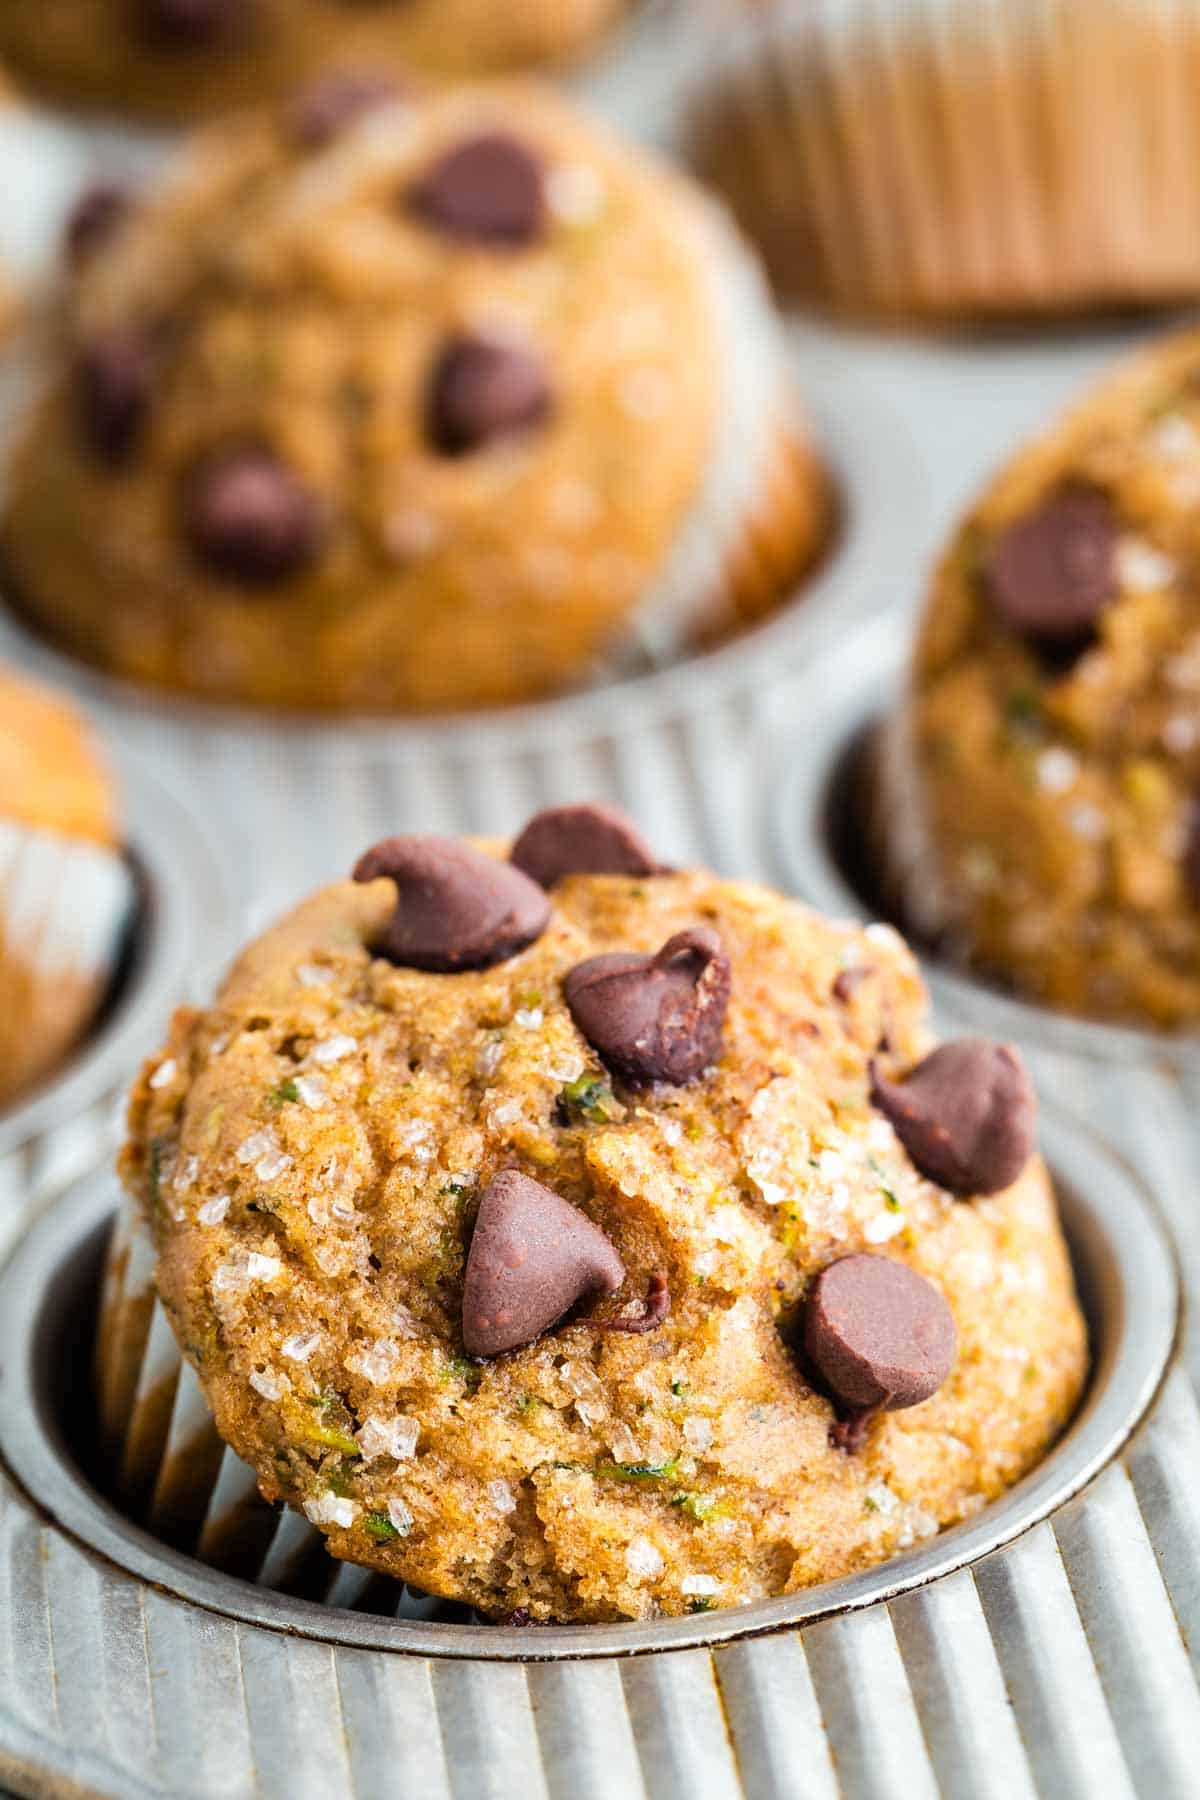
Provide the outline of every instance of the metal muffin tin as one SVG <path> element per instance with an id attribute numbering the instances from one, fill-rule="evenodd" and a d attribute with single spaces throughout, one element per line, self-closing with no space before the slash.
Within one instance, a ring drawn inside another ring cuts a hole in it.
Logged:
<path id="1" fill-rule="evenodd" d="M 42 1793 L 83 1770 L 85 1791 L 119 1794 L 425 1794 L 681 1796 L 830 1792 L 835 1767 L 843 1793 L 862 1795 L 956 1786 L 970 1729 L 1003 1719 L 1005 1741 L 1032 1792 L 1037 1768 L 1065 1767 L 1063 1733 L 1043 1742 L 1034 1689 L 1004 1717 L 1001 1622 L 1014 1609 L 1065 1622 L 1072 1557 L 1085 1569 L 1093 1550 L 1087 1518 L 1106 1496 L 1171 1477 L 1158 1436 L 1178 1403 L 1180 1376 L 1168 1374 L 1176 1342 L 1178 1285 L 1173 1253 L 1150 1196 L 1130 1170 L 1079 1126 L 1052 1115 L 1044 1131 L 1093 1338 L 1094 1376 L 1078 1417 L 1043 1465 L 975 1519 L 869 1572 L 785 1598 L 701 1617 L 635 1626 L 520 1630 L 399 1620 L 291 1598 L 203 1567 L 134 1528 L 90 1485 L 79 1460 L 91 1413 L 86 1369 L 99 1263 L 116 1196 L 111 1176 L 90 1177 L 41 1218 L 0 1273 L 0 1558 L 9 1630 L 0 1634 L 0 1764 L 22 1791 Z M 953 1619 L 973 1644 L 970 1662 L 931 1657 L 939 1632 Z M 1040 1654 L 1078 1658 L 1077 1642 L 1047 1637 Z M 1079 1744 L 1085 1773 L 1096 1745 Z"/>
<path id="2" fill-rule="evenodd" d="M 126 853 L 135 872 L 137 903 L 121 965 L 114 973 L 110 995 L 92 1030 L 61 1067 L 25 1097 L 0 1114 L 0 1244 L 18 1228 L 27 1211 L 89 1166 L 113 1140 L 113 1104 L 119 1088 L 153 1045 L 172 1005 L 188 993 L 199 992 L 230 947 L 231 919 L 226 883 L 217 859 L 191 813 L 139 758 L 116 752 L 111 758 L 126 826 Z"/>

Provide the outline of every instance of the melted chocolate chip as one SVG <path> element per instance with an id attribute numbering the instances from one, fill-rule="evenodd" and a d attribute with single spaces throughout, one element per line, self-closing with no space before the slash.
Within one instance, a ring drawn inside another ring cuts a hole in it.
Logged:
<path id="1" fill-rule="evenodd" d="M 357 882 L 389 878 L 397 888 L 398 905 L 374 950 L 398 965 L 441 973 L 490 967 L 519 953 L 543 933 L 552 911 L 543 891 L 517 870 L 457 840 L 428 836 L 408 836 L 386 839 L 362 856 L 353 873 Z"/>
<path id="2" fill-rule="evenodd" d="M 516 247 L 533 243 L 542 231 L 545 215 L 543 166 L 537 155 L 517 137 L 496 131 L 470 139 L 450 150 L 430 169 L 409 196 L 412 208 L 425 222 L 447 236 L 467 242 Z"/>
<path id="3" fill-rule="evenodd" d="M 1014 1049 L 977 1038 L 965 1038 L 939 1047 L 898 1084 L 884 1078 L 875 1062 L 871 1067 L 871 1102 L 888 1118 L 919 1172 L 958 1196 L 993 1194 L 1007 1188 L 1017 1179 L 1033 1151 L 1037 1103 L 1027 1071 Z"/>
<path id="4" fill-rule="evenodd" d="M 829 1265 L 814 1282 L 806 1303 L 804 1319 L 804 1352 L 845 1416 L 831 1434 L 840 1447 L 851 1450 L 860 1446 L 868 1418 L 878 1410 L 900 1410 L 920 1404 L 941 1388 L 958 1354 L 955 1322 L 943 1294 L 933 1283 L 898 1261 L 881 1255 L 855 1254 Z"/>
<path id="5" fill-rule="evenodd" d="M 445 344 L 432 370 L 427 405 L 427 430 L 430 441 L 440 453 L 451 456 L 469 453 L 540 424 L 551 412 L 552 398 L 548 380 L 540 362 L 517 345 L 462 335 Z"/>
<path id="6" fill-rule="evenodd" d="M 74 271 L 82 268 L 95 252 L 115 236 L 133 210 L 134 200 L 128 189 L 116 183 L 102 182 L 94 185 L 84 191 L 70 211 L 64 231 L 64 249 L 68 263 Z"/>
<path id="7" fill-rule="evenodd" d="M 153 48 L 167 50 L 209 49 L 223 42 L 248 9 L 251 0 L 137 0 L 136 19 L 142 40 Z"/>
<path id="8" fill-rule="evenodd" d="M 129 462 L 149 410 L 155 373 L 155 353 L 148 335 L 136 330 L 114 331 L 95 339 L 81 351 L 76 367 L 76 387 L 81 425 L 89 445 L 96 458 L 114 467 Z"/>
<path id="9" fill-rule="evenodd" d="M 611 1242 L 582 1212 L 537 1182 L 513 1169 L 497 1174 L 483 1194 L 466 1266 L 462 1315 L 463 1343 L 469 1355 L 488 1358 L 530 1344 L 588 1294 L 615 1292 L 625 1278 L 622 1262 Z"/>
<path id="10" fill-rule="evenodd" d="M 195 555 L 213 574 L 243 588 L 273 587 L 302 573 L 315 561 L 320 549 L 324 522 L 314 497 L 293 472 L 266 449 L 248 448 L 218 453 L 203 461 L 193 473 L 185 497 L 185 524 Z"/>
<path id="11" fill-rule="evenodd" d="M 402 91 L 398 82 L 387 73 L 364 70 L 345 70 L 324 74 L 299 93 L 292 104 L 289 117 L 290 132 L 296 142 L 308 150 L 324 147 L 365 114 L 399 97 Z"/>
<path id="12" fill-rule="evenodd" d="M 986 567 L 986 581 L 992 605 L 1011 628 L 1050 652 L 1070 652 L 1083 648 L 1092 636 L 1097 619 L 1116 589 L 1115 563 L 1118 529 L 1109 501 L 1098 492 L 1068 491 L 1048 500 L 1037 511 L 1011 524 L 994 542 Z"/>
<path id="13" fill-rule="evenodd" d="M 547 890 L 560 880 L 571 874 L 617 874 L 642 877 L 665 872 L 631 820 L 617 808 L 595 803 L 547 808 L 532 817 L 513 845 L 510 861 Z"/>
<path id="14" fill-rule="evenodd" d="M 1193 797 L 1188 808 L 1187 825 L 1187 835 L 1184 853 L 1184 875 L 1190 895 L 1196 904 L 1200 906 L 1200 794 Z"/>
<path id="15" fill-rule="evenodd" d="M 670 1316 L 671 1300 L 667 1276 L 659 1271 L 650 1276 L 645 1299 L 607 1319 L 597 1318 L 591 1322 L 597 1329 L 634 1334 L 644 1334 L 658 1328 Z"/>
<path id="16" fill-rule="evenodd" d="M 605 1061 L 632 1082 L 665 1081 L 679 1086 L 696 1078 L 719 1056 L 731 985 L 730 966 L 717 933 L 705 926 L 676 933 L 655 956 L 619 953 L 596 956 L 572 968 L 564 981 L 564 994 L 577 1028 Z"/>

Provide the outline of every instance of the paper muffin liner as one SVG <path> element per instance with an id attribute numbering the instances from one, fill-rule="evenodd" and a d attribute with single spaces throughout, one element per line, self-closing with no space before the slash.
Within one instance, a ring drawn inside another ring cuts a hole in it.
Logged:
<path id="1" fill-rule="evenodd" d="M 461 1622 L 474 1616 L 465 1606 L 432 1597 L 329 1555 L 323 1534 L 296 1510 L 272 1506 L 261 1497 L 254 1472 L 220 1438 L 196 1373 L 182 1355 L 154 1286 L 155 1250 L 150 1230 L 132 1202 L 126 1199 L 117 1212 L 106 1254 L 95 1345 L 98 1474 L 101 1486 L 126 1516 L 164 1542 L 215 1569 L 300 1598 L 404 1618 Z"/>
<path id="2" fill-rule="evenodd" d="M 18 1099 L 50 1073 L 83 1037 L 99 1012 L 113 977 L 135 908 L 135 884 L 131 868 L 116 851 L 0 819 L 0 1072 L 0 1107 Z"/>
<path id="3" fill-rule="evenodd" d="M 698 250 L 710 281 L 717 355 L 713 441 L 699 490 L 663 571 L 631 620 L 627 638 L 593 675 L 597 679 L 627 670 L 633 661 L 655 669 L 757 620 L 785 600 L 824 547 L 832 520 L 831 487 L 808 431 L 786 358 L 782 324 L 760 264 L 720 208 L 705 207 Z"/>
<path id="4" fill-rule="evenodd" d="M 741 32 L 735 51 L 724 43 L 692 99 L 690 138 L 700 168 L 724 190 L 786 291 L 854 312 L 938 315 L 1035 312 L 1177 299 L 1200 292 L 1200 12 L 1190 5 L 1144 4 L 1137 0 L 798 0 L 780 0 Z"/>

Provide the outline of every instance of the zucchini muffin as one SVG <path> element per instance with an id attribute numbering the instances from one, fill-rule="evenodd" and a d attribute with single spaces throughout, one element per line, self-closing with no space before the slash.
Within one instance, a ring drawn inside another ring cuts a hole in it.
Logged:
<path id="1" fill-rule="evenodd" d="M 880 823 L 915 925 L 944 934 L 950 949 L 1051 1007 L 1172 1030 L 1200 1025 L 1200 395 L 1200 332 L 1166 339 L 1119 370 L 999 475 L 957 531 L 933 583 L 904 715 L 894 728 Z"/>
<path id="2" fill-rule="evenodd" d="M 844 0 L 775 0 L 723 45 L 693 103 L 690 146 L 700 171 L 726 194 L 784 292 L 858 316 L 961 320 L 1181 302 L 1200 293 L 1200 103 L 1200 10 L 1193 4 L 1148 7 L 1142 0 L 890 0 L 879 6 Z"/>
<path id="3" fill-rule="evenodd" d="M 115 789 L 79 717 L 59 698 L 0 667 L 0 1107 L 8 1104 L 54 1070 L 90 1025 L 111 981 L 132 908 L 133 884 L 121 852 Z"/>
<path id="4" fill-rule="evenodd" d="M 410 67 L 442 75 L 475 75 L 562 62 L 585 51 L 627 11 L 627 0 L 429 0 L 128 0 L 44 0 L 34 8 L 25 0 L 0 0 L 0 52 L 23 82 L 69 103 L 161 120 L 194 118 L 285 94 L 296 82 L 350 59 L 372 67 Z"/>
<path id="5" fill-rule="evenodd" d="M 744 1603 L 864 1568 L 977 1511 L 1040 1459 L 1072 1414 L 1086 1373 L 1086 1337 L 1046 1170 L 1032 1149 L 1034 1100 L 1016 1054 L 976 1039 L 933 1049 L 915 962 L 891 928 L 834 926 L 769 890 L 661 866 L 627 821 L 605 809 L 567 808 L 538 816 L 509 853 L 439 838 L 396 838 L 374 847 L 350 879 L 314 895 L 243 953 L 210 1009 L 182 1011 L 133 1094 L 123 1177 L 157 1244 L 157 1288 L 225 1439 L 255 1470 L 264 1496 L 302 1508 L 336 1555 L 496 1615 L 573 1622 L 652 1617 Z"/>
<path id="6" fill-rule="evenodd" d="M 17 453 L 1 541 L 25 608 L 44 629 L 79 654 L 136 681 L 259 706 L 356 712 L 465 708 L 529 699 L 600 674 L 658 663 L 760 616 L 787 593 L 823 540 L 828 495 L 784 378 L 781 330 L 755 266 L 722 216 L 683 178 L 596 130 L 546 92 L 500 84 L 406 99 L 373 79 L 324 80 L 276 115 L 229 123 L 204 136 L 161 198 L 141 208 L 85 201 L 72 224 L 75 278 L 46 354 L 46 383 Z"/>

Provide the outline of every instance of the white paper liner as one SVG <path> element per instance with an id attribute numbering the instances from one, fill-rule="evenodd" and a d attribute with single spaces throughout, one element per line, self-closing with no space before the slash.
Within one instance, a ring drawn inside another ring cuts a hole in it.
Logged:
<path id="1" fill-rule="evenodd" d="M 220 1440 L 196 1373 L 180 1354 L 169 1321 L 154 1289 L 155 1250 L 149 1229 L 129 1201 L 118 1210 L 106 1255 L 96 1345 L 95 1381 L 99 1399 L 101 1483 L 126 1516 L 165 1542 L 212 1567 L 272 1589 L 328 1604 L 407 1618 L 463 1620 L 468 1609 L 409 1589 L 358 1565 L 336 1562 L 327 1554 L 324 1535 L 298 1511 L 270 1506 L 260 1495 L 253 1470 Z"/>
<path id="2" fill-rule="evenodd" d="M 1200 291 L 1200 11 L 1166 0 L 809 0 L 779 0 L 715 55 L 691 105 L 693 146 L 703 166 L 729 192 L 783 285 L 846 309 L 923 314 L 1030 311 L 1177 299 Z"/>
<path id="3" fill-rule="evenodd" d="M 718 376 L 712 445 L 699 491 L 665 566 L 631 622 L 626 645 L 616 649 L 596 676 L 625 672 L 631 656 L 648 669 L 664 667 L 695 647 L 698 638 L 736 629 L 738 617 L 733 571 L 753 536 L 754 522 L 770 504 L 772 466 L 785 444 L 801 442 L 800 410 L 785 363 L 782 327 L 759 262 L 748 251 L 721 210 L 706 208 L 698 252 L 710 284 L 717 349 Z"/>
<path id="4" fill-rule="evenodd" d="M 3 1086 L 16 1074 L 14 1098 L 49 1073 L 85 1034 L 108 989 L 134 909 L 136 887 L 126 860 L 111 850 L 0 819 L 0 998 L 5 1010 L 0 1023 L 0 1039 L 10 1060 Z"/>

